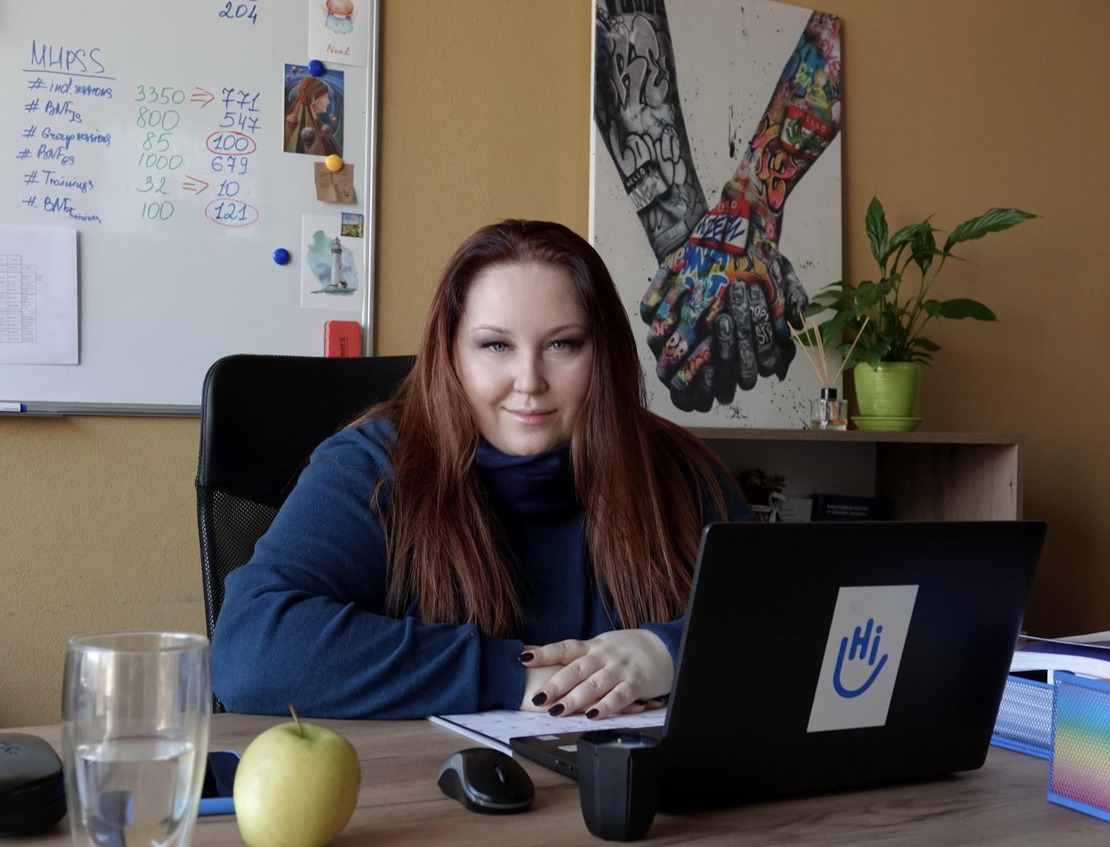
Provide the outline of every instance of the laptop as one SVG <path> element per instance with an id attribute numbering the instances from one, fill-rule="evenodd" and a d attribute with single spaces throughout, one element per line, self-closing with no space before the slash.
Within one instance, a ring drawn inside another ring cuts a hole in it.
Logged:
<path id="1" fill-rule="evenodd" d="M 933 778 L 983 765 L 1047 527 L 1040 521 L 993 521 L 985 522 L 884 522 L 724 523 L 708 525 L 703 533 L 676 673 L 658 746 L 664 764 L 659 806 L 669 809 L 720 805 Z M 575 734 L 511 738 L 510 747 L 521 755 L 576 779 Z"/>

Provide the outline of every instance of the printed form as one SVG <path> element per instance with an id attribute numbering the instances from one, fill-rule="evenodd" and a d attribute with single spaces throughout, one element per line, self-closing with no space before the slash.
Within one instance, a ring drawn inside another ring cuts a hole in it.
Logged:
<path id="1" fill-rule="evenodd" d="M 628 715 L 615 715 L 600 721 L 588 719 L 581 715 L 574 715 L 566 717 L 552 717 L 545 712 L 527 712 L 511 710 L 492 710 L 478 713 L 431 716 L 429 720 L 481 743 L 510 754 L 509 741 L 512 737 L 587 731 L 602 729 L 638 729 L 664 725 L 666 717 L 666 708 Z"/>
<path id="2" fill-rule="evenodd" d="M 77 234 L 75 229 L 44 227 L 0 226 L 0 364 L 78 364 Z"/>

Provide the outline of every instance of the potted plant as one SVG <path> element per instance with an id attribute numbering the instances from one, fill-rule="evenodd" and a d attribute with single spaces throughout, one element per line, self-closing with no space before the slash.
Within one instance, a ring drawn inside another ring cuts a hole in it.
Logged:
<path id="1" fill-rule="evenodd" d="M 835 346 L 844 358 L 842 368 L 852 368 L 860 416 L 855 422 L 862 428 L 914 429 L 919 421 L 913 415 L 923 365 L 929 365 L 940 346 L 921 333 L 936 318 L 996 321 L 996 315 L 982 303 L 970 298 L 937 299 L 930 294 L 955 245 L 1015 226 L 1037 216 L 1017 209 L 992 209 L 956 226 L 939 249 L 930 219 L 901 228 L 891 236 L 882 205 L 876 196 L 869 205 L 864 223 L 878 271 L 878 281 L 866 280 L 854 285 L 841 281 L 831 284 L 814 297 L 804 316 L 808 318 L 825 315 L 825 321 L 795 336 L 805 347 L 819 348 L 822 358 L 824 351 Z M 905 276 L 912 262 L 917 272 L 911 282 Z"/>

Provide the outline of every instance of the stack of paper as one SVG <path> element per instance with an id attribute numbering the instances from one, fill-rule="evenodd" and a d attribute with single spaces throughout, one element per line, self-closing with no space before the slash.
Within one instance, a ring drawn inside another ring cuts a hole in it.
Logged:
<path id="1" fill-rule="evenodd" d="M 1019 637 L 1011 664 L 1010 672 L 1031 675 L 1039 671 L 1045 682 L 1013 676 L 1008 679 L 1001 703 L 992 738 L 994 744 L 1049 759 L 1052 751 L 1054 672 L 1062 670 L 1089 677 L 1110 679 L 1110 631 L 1057 639 L 1046 639 L 1023 635 Z"/>
<path id="2" fill-rule="evenodd" d="M 1046 639 L 1023 635 L 1019 637 L 1011 664 L 1011 671 L 1046 671 L 1048 676 L 1047 682 L 1052 683 L 1052 671 L 1063 670 L 1084 676 L 1110 679 L 1110 632 L 1100 632 L 1059 639 Z"/>

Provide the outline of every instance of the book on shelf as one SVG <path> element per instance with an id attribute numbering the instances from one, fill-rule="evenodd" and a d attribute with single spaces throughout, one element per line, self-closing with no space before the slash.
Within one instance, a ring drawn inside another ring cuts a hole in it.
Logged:
<path id="1" fill-rule="evenodd" d="M 1042 671 L 1047 672 L 1047 681 L 1051 683 L 1053 672 L 1062 670 L 1090 677 L 1110 679 L 1110 631 L 1063 638 L 1050 639 L 1024 635 L 1019 636 L 1010 668 L 1011 673 Z"/>
<path id="2" fill-rule="evenodd" d="M 867 521 L 890 520 L 892 513 L 892 501 L 887 498 L 818 493 L 813 495 L 811 517 L 812 521 Z"/>

